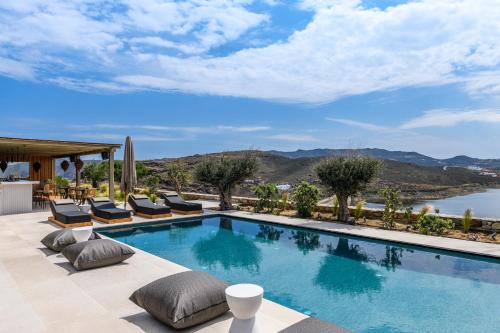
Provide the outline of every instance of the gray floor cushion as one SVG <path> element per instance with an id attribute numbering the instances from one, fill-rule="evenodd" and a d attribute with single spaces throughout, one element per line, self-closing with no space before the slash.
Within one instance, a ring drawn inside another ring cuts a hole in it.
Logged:
<path id="1" fill-rule="evenodd" d="M 48 248 L 55 251 L 59 252 L 63 250 L 67 246 L 76 243 L 76 241 L 73 236 L 71 229 L 61 229 L 50 233 L 41 240 L 41 243 Z M 97 239 L 101 239 L 97 234 L 93 232 L 89 238 L 90 240 Z"/>
<path id="2" fill-rule="evenodd" d="M 225 295 L 225 290 L 228 286 L 226 283 L 204 272 L 199 272 L 189 271 L 176 274 L 163 278 L 157 280 L 137 290 L 131 295 L 130 300 L 144 309 L 158 320 L 168 325 L 177 329 L 185 328 L 200 324 L 217 317 L 225 313 L 229 310 Z"/>
<path id="3" fill-rule="evenodd" d="M 108 239 L 100 239 L 77 243 L 68 246 L 61 252 L 73 265 L 78 270 L 82 270 L 106 266 L 119 263 L 131 257 L 135 252 L 129 247 Z"/>
<path id="4" fill-rule="evenodd" d="M 314 317 L 309 317 L 277 333 L 353 333 L 348 330 L 330 323 L 326 322 Z"/>

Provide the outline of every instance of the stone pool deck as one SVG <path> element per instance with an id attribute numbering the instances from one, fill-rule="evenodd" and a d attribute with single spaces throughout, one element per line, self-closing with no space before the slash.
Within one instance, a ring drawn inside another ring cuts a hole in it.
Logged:
<path id="1" fill-rule="evenodd" d="M 57 228 L 47 221 L 47 211 L 27 214 L 0 216 L 0 332 L 94 332 L 177 332 L 156 321 L 143 310 L 127 299 L 134 290 L 158 278 L 187 270 L 183 267 L 140 250 L 131 258 L 122 264 L 80 272 L 75 271 L 62 255 L 44 248 L 40 241 L 45 235 Z M 305 315 L 272 302 L 265 300 L 257 318 L 263 332 L 276 332 L 306 318 Z M 226 315 L 200 326 L 182 332 L 218 333 L 229 332 L 233 318 L 228 312 Z"/>

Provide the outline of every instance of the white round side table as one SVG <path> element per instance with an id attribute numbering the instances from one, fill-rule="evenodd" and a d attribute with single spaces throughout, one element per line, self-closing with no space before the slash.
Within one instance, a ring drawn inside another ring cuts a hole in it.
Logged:
<path id="1" fill-rule="evenodd" d="M 92 233 L 93 228 L 91 227 L 93 226 L 85 226 L 87 227 L 83 227 L 73 228 L 72 231 L 73 237 L 75 238 L 76 242 L 81 242 L 88 241 Z"/>
<path id="2" fill-rule="evenodd" d="M 255 316 L 261 305 L 264 291 L 262 287 L 254 284 L 238 284 L 226 288 L 225 292 L 228 305 L 235 319 L 233 321 L 230 328 L 230 333 L 259 333 L 258 325 L 256 323 Z"/>

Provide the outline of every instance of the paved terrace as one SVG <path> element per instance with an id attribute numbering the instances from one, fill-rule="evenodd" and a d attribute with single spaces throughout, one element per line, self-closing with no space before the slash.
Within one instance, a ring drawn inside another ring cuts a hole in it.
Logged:
<path id="1" fill-rule="evenodd" d="M 155 320 L 140 308 L 127 299 L 134 290 L 158 278 L 187 270 L 181 266 L 137 249 L 134 256 L 122 264 L 80 272 L 75 271 L 62 255 L 44 248 L 40 241 L 47 234 L 57 228 L 46 220 L 50 213 L 45 211 L 18 215 L 0 216 L 0 293 L 2 297 L 0 304 L 0 332 L 134 332 L 176 332 Z M 226 215 L 263 220 L 288 225 L 380 239 L 431 246 L 442 249 L 455 250 L 495 257 L 500 257 L 500 246 L 491 244 L 420 235 L 326 222 L 251 213 L 247 212 L 233 211 Z M 276 332 L 306 317 L 302 314 L 269 301 L 265 300 L 258 316 L 258 322 L 263 332 L 269 333 Z M 233 317 L 229 314 L 202 325 L 182 332 L 229 332 Z M 133 223 L 149 220 L 134 217 Z M 205 207 L 214 206 L 216 203 L 204 202 Z M 96 228 L 101 225 L 95 222 Z"/>
<path id="2" fill-rule="evenodd" d="M 154 280 L 172 274 L 187 270 L 181 266 L 137 249 L 135 255 L 122 264 L 92 270 L 77 272 L 62 255 L 44 248 L 40 241 L 47 233 L 58 229 L 47 221 L 48 212 L 38 212 L 0 217 L 0 294 L 2 298 L 0 305 L 0 332 L 132 332 L 177 332 L 158 322 L 143 310 L 127 299 L 133 291 Z M 262 331 L 268 333 L 276 332 L 306 318 L 305 315 L 272 302 L 265 300 L 258 314 L 257 319 Z M 228 313 L 222 317 L 182 332 L 228 333 L 232 322 L 232 314 Z"/>

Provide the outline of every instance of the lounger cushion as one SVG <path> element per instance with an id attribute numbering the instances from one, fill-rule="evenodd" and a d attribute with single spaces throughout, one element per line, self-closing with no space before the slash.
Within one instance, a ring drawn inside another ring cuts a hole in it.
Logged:
<path id="1" fill-rule="evenodd" d="M 135 252 L 129 247 L 108 239 L 100 239 L 77 243 L 68 246 L 61 252 L 73 265 L 78 270 L 82 270 L 100 267 L 107 266 L 119 263 L 131 257 Z"/>
<path id="2" fill-rule="evenodd" d="M 41 241 L 43 245 L 52 250 L 59 252 L 63 250 L 66 247 L 72 244 L 77 243 L 73 236 L 71 229 L 63 229 L 61 230 L 57 230 L 46 235 Z M 89 238 L 91 240 L 97 239 L 101 239 L 94 231 Z"/>
<path id="3" fill-rule="evenodd" d="M 125 210 L 117 208 L 107 208 L 105 209 L 94 209 L 92 210 L 95 216 L 97 216 L 106 219 L 116 219 L 127 218 L 131 216 L 131 215 L 130 211 Z"/>
<path id="4" fill-rule="evenodd" d="M 65 224 L 71 224 L 78 223 L 91 222 L 91 218 L 90 214 L 84 212 L 78 211 L 69 211 L 65 212 L 56 212 L 54 216 L 56 220 Z"/>
<path id="5" fill-rule="evenodd" d="M 229 310 L 225 295 L 225 290 L 229 285 L 206 273 L 202 272 L 187 271 L 159 279 L 137 290 L 131 295 L 130 300 L 145 310 L 158 320 L 176 329 L 182 329 L 203 323 L 219 316 L 225 313 Z"/>
<path id="6" fill-rule="evenodd" d="M 162 199 L 164 199 L 166 204 L 174 210 L 185 211 L 189 212 L 190 211 L 198 211 L 202 210 L 202 205 L 198 203 L 193 203 L 184 201 L 184 200 L 177 195 L 172 195 L 162 194 Z"/>
<path id="7" fill-rule="evenodd" d="M 343 328 L 330 323 L 326 322 L 314 317 L 310 317 L 299 322 L 283 330 L 278 332 L 279 333 L 324 333 L 353 333 Z"/>
<path id="8" fill-rule="evenodd" d="M 139 198 L 136 196 L 130 196 L 128 199 L 129 204 L 136 212 L 151 215 L 165 214 L 169 214 L 171 211 L 170 207 L 166 206 L 159 206 L 152 203 L 147 197 L 143 198 Z"/>

